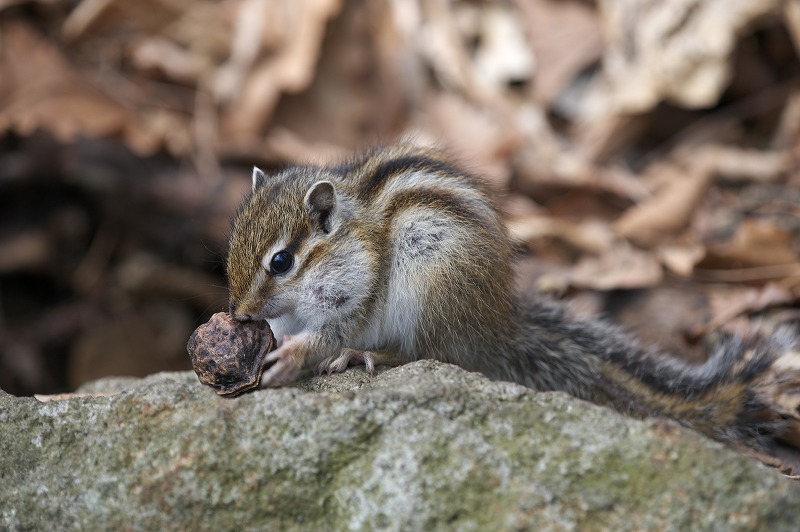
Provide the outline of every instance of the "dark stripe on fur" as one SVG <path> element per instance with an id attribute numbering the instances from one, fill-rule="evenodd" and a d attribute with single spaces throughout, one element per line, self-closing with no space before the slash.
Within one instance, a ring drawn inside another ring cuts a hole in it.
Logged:
<path id="1" fill-rule="evenodd" d="M 369 197 L 374 195 L 379 192 L 392 177 L 405 172 L 425 170 L 434 173 L 441 173 L 451 175 L 460 175 L 461 173 L 457 168 L 446 162 L 419 155 L 406 155 L 401 157 L 390 159 L 379 164 L 368 180 L 362 187 L 358 194 L 362 197 Z"/>
<path id="2" fill-rule="evenodd" d="M 285 249 L 287 251 L 293 255 L 295 255 L 301 243 L 307 239 L 309 235 L 309 229 L 307 226 L 303 226 L 294 234 Z"/>
<path id="3" fill-rule="evenodd" d="M 395 213 L 409 207 L 416 206 L 426 206 L 449 213 L 462 219 L 476 221 L 476 210 L 472 205 L 475 201 L 470 199 L 466 199 L 449 191 L 433 188 L 419 188 L 417 189 L 400 192 L 394 195 L 386 208 L 385 213 L 390 218 L 394 217 Z"/>

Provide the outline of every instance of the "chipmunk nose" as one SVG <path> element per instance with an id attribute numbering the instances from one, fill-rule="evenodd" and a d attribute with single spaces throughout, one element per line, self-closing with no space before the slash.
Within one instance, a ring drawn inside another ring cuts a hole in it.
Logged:
<path id="1" fill-rule="evenodd" d="M 254 318 L 252 314 L 244 312 L 238 311 L 234 308 L 230 308 L 230 313 L 235 320 L 241 322 L 246 322 L 253 321 Z"/>

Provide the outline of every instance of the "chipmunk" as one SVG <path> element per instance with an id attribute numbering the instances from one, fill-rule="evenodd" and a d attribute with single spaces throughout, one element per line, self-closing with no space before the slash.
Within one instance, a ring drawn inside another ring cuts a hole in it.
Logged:
<path id="1" fill-rule="evenodd" d="M 364 363 L 371 372 L 376 364 L 396 365 L 429 357 L 485 374 L 492 379 L 517 382 L 537 390 L 558 390 L 632 414 L 666 416 L 722 442 L 772 455 L 800 451 L 800 340 L 788 329 L 763 340 L 728 339 L 716 348 L 706 363 L 696 366 L 644 347 L 616 327 L 603 321 L 575 319 L 560 305 L 541 296 L 515 294 L 512 242 L 494 205 L 477 181 L 437 151 L 403 145 L 378 149 L 337 167 L 294 166 L 269 175 L 254 168 L 252 192 L 234 220 L 227 261 L 231 313 L 238 321 L 267 320 L 280 344 L 267 358 L 273 365 L 262 374 L 262 386 L 279 386 L 293 382 L 304 370 L 343 371 L 349 364 Z"/>

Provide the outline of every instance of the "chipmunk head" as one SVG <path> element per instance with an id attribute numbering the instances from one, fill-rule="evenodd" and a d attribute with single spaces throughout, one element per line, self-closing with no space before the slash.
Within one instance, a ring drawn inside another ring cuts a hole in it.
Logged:
<path id="1" fill-rule="evenodd" d="M 343 311 L 365 296 L 364 270 L 370 270 L 371 258 L 357 238 L 352 238 L 347 226 L 351 217 L 347 201 L 324 170 L 310 167 L 295 167 L 269 177 L 256 167 L 253 172 L 253 190 L 234 222 L 227 263 L 230 292 L 231 315 L 240 320 L 273 319 L 292 316 L 293 321 L 308 325 L 325 320 L 329 314 Z"/>

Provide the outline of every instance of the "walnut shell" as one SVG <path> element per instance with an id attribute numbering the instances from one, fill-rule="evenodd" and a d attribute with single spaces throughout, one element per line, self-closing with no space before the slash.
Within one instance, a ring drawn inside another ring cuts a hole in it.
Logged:
<path id="1" fill-rule="evenodd" d="M 215 313 L 206 323 L 200 326 L 192 333 L 187 344 L 187 350 L 191 358 L 193 367 L 201 383 L 212 386 L 219 395 L 236 395 L 258 387 L 262 373 L 265 367 L 267 354 L 278 346 L 268 324 L 264 321 L 240 322 L 234 319 L 227 313 Z"/>

